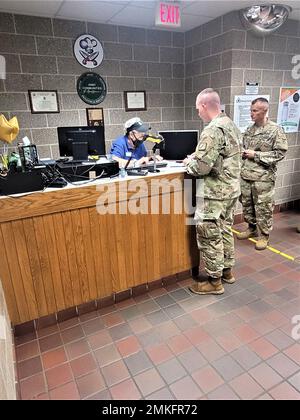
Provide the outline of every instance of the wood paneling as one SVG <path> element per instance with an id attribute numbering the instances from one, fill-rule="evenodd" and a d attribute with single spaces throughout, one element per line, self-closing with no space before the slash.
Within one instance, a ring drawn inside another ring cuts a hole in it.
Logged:
<path id="1" fill-rule="evenodd" d="M 10 278 L 7 280 L 12 283 L 7 285 L 9 288 L 13 288 L 15 298 L 14 302 L 7 302 L 9 305 L 13 303 L 13 308 L 8 306 L 10 317 L 12 322 L 14 322 L 18 313 L 21 321 L 30 319 L 31 314 L 29 312 L 28 304 L 26 298 L 26 289 L 25 291 L 21 273 L 21 269 L 18 259 L 18 254 L 17 249 L 19 244 L 15 243 L 13 232 L 13 226 L 11 222 L 1 224 L 2 233 L 2 237 L 5 243 L 1 244 L 1 248 L 5 250 L 8 264 L 8 268 L 10 273 Z M 7 279 L 4 277 L 4 273 L 1 272 L 1 277 L 3 284 L 4 292 L 6 296 Z M 4 261 L 2 261 L 2 252 L 1 255 L 1 262 L 0 266 L 4 265 Z M 11 309 L 13 310 L 13 314 L 11 316 Z"/>
<path id="2" fill-rule="evenodd" d="M 86 267 L 86 279 L 88 283 L 88 300 L 95 299 L 98 297 L 97 284 L 95 269 L 95 265 L 94 261 L 92 244 L 93 240 L 93 237 L 91 233 L 91 223 L 89 215 L 89 209 L 83 209 L 80 213 L 81 222 L 82 230 L 82 245 L 84 252 L 84 260 Z"/>
<path id="3" fill-rule="evenodd" d="M 21 319 L 16 301 L 16 298 L 14 288 L 8 261 L 6 254 L 6 249 L 2 247 L 1 253 L 0 276 L 0 282 L 2 278 L 5 282 L 5 296 L 8 308 L 10 308 L 10 315 L 11 313 L 10 320 L 13 313 L 14 319 L 13 317 L 15 323 L 20 323 Z M 3 229 L 0 228 L 0 243 L 3 244 L 4 240 L 2 232 Z"/>
<path id="4" fill-rule="evenodd" d="M 54 224 L 53 215 L 43 216 L 43 220 L 45 235 L 45 241 L 47 245 L 48 254 L 50 262 L 50 269 L 51 279 L 54 291 L 55 297 L 56 306 L 57 310 L 62 310 L 65 306 L 65 299 L 61 274 L 59 260 L 60 247 L 56 240 Z"/>
<path id="5" fill-rule="evenodd" d="M 96 186 L 33 194 L 16 199 L 6 198 L 0 200 L 0 245 L 2 250 L 0 258 L 0 277 L 2 281 L 12 322 L 18 324 L 96 299 L 191 268 L 195 261 L 196 249 L 190 226 L 185 226 L 185 213 L 175 214 L 174 198 L 178 193 L 182 194 L 183 175 L 178 173 L 154 177 L 158 180 L 176 181 L 170 193 L 170 214 L 163 214 L 161 198 L 169 196 L 167 190 L 148 190 L 152 177 L 144 178 L 143 182 L 137 181 L 133 183 L 127 198 L 118 188 L 121 183 L 107 184 L 113 186 L 112 191 L 97 190 Z M 118 214 L 98 214 L 96 207 L 97 200 L 107 195 L 110 205 L 116 207 Z M 157 214 L 151 211 L 151 196 L 160 198 Z M 126 213 L 129 197 L 131 209 L 136 209 L 138 214 Z M 113 196 L 113 188 L 117 191 L 117 196 Z M 122 188 L 128 184 L 123 181 Z"/>
<path id="6" fill-rule="evenodd" d="M 41 266 L 37 239 L 35 234 L 34 219 L 28 219 L 22 220 L 23 224 L 25 237 L 26 241 L 26 249 L 28 253 L 29 259 L 29 267 L 33 284 L 34 292 L 35 292 L 36 306 L 35 310 L 36 316 L 41 316 L 42 312 L 47 313 L 47 302 L 42 275 L 42 268 Z"/>
<path id="7" fill-rule="evenodd" d="M 59 309 L 61 309 L 69 307 L 74 306 L 73 289 L 73 282 L 72 278 L 70 274 L 68 258 L 67 251 L 67 247 L 62 215 L 60 212 L 51 216 L 53 220 L 53 224 L 55 233 L 55 242 L 59 264 L 60 274 L 63 293 L 64 299 L 64 307 Z"/>
<path id="8" fill-rule="evenodd" d="M 17 254 L 18 258 L 18 264 L 20 267 L 20 273 L 25 292 L 24 299 L 26 296 L 26 301 L 28 308 L 28 312 L 34 314 L 38 317 L 35 286 L 31 272 L 30 267 L 30 263 L 25 234 L 23 227 L 23 220 L 15 222 L 11 225 L 15 241 Z"/>

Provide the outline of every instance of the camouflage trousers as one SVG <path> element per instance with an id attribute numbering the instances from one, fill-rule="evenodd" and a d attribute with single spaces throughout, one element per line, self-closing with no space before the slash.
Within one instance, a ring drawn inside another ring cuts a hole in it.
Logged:
<path id="1" fill-rule="evenodd" d="M 198 247 L 200 251 L 200 255 L 203 259 L 205 270 L 210 277 L 217 278 L 221 278 L 223 269 L 233 267 L 235 262 L 234 257 L 234 240 L 231 228 L 233 221 L 235 208 L 238 198 L 223 201 L 198 198 L 195 216 L 196 223 L 197 241 Z"/>
<path id="2" fill-rule="evenodd" d="M 268 235 L 272 229 L 273 223 L 273 215 L 275 184 L 274 182 L 249 181 L 241 179 L 241 202 L 243 206 L 243 212 L 245 221 L 249 224 L 256 225 L 263 234 Z"/>

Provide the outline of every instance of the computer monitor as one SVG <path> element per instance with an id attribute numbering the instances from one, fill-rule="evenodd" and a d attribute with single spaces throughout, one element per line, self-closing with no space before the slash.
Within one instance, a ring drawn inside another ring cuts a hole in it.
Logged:
<path id="1" fill-rule="evenodd" d="M 91 127 L 87 126 L 82 126 L 78 127 L 57 127 L 59 148 L 60 156 L 74 157 L 73 154 L 74 149 L 73 143 L 84 145 L 82 144 L 87 143 L 88 151 L 88 155 L 105 155 L 105 148 L 104 127 L 102 126 Z"/>
<path id="2" fill-rule="evenodd" d="M 182 160 L 186 158 L 186 156 L 192 154 L 195 150 L 197 145 L 198 139 L 199 130 L 172 130 L 168 131 L 159 131 L 159 134 L 162 135 L 165 141 L 164 150 L 162 147 L 160 153 L 163 158 L 167 160 Z"/>

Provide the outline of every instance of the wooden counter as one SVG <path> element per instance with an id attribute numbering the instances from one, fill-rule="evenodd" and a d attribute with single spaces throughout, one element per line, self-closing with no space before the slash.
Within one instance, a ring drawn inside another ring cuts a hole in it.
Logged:
<path id="1" fill-rule="evenodd" d="M 14 325 L 47 315 L 145 283 L 153 281 L 191 268 L 197 259 L 196 245 L 192 233 L 193 227 L 185 225 L 186 214 L 174 214 L 174 196 L 183 197 L 183 187 L 184 173 L 177 172 L 173 173 L 162 173 L 142 178 L 147 188 L 142 189 L 140 194 L 149 209 L 149 214 L 99 214 L 96 209 L 96 204 L 106 193 L 111 205 L 124 206 L 137 193 L 138 189 L 131 191 L 126 200 L 118 189 L 129 182 L 139 183 L 140 179 L 127 178 L 123 180 L 109 181 L 106 186 L 114 186 L 118 193 L 103 191 L 103 184 L 86 186 L 41 192 L 14 198 L 0 198 L 0 275 L 5 293 L 10 317 Z M 159 214 L 151 214 L 150 208 L 151 197 L 161 198 L 166 195 L 166 191 L 151 192 L 150 185 L 153 179 L 175 183 L 170 195 L 170 214 L 162 214 L 161 203 Z"/>

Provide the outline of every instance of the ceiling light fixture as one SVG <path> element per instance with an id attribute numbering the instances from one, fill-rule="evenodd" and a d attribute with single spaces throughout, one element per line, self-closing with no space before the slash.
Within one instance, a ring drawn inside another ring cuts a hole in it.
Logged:
<path id="1" fill-rule="evenodd" d="M 240 10 L 241 19 L 246 28 L 252 30 L 253 33 L 259 36 L 265 36 L 270 34 L 277 30 L 285 21 L 288 17 L 292 9 L 290 6 L 283 5 L 277 4 L 267 4 L 263 5 L 257 5 L 253 6 Z"/>

